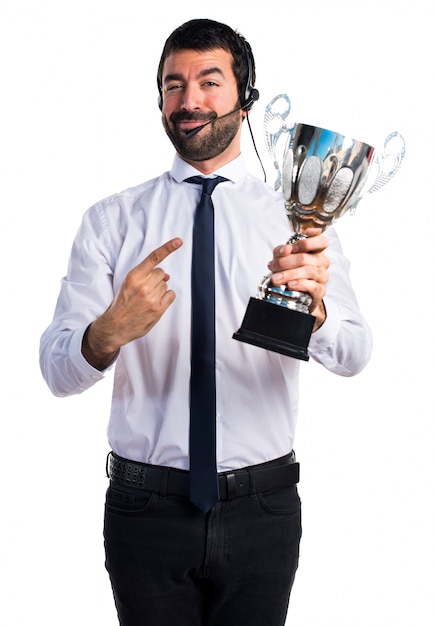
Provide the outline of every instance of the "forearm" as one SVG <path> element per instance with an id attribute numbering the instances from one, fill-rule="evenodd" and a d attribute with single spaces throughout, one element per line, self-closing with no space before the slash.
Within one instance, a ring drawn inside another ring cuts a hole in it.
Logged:
<path id="1" fill-rule="evenodd" d="M 40 365 L 43 376 L 53 394 L 59 396 L 65 396 L 80 393 L 89 388 L 104 376 L 103 369 L 94 367 L 91 359 L 87 359 L 82 351 L 83 339 L 86 329 L 110 304 L 113 298 L 113 270 L 109 261 L 113 255 L 107 247 L 110 237 L 101 231 L 100 214 L 97 208 L 92 208 L 84 217 L 80 229 L 72 246 L 67 275 L 61 280 L 61 287 L 52 321 L 41 337 L 40 348 Z"/>
<path id="2" fill-rule="evenodd" d="M 83 336 L 81 350 L 84 357 L 91 366 L 100 371 L 107 369 L 115 360 L 119 352 L 120 347 L 116 345 L 115 341 L 110 341 L 109 337 L 105 331 L 105 326 L 104 321 L 100 318 L 88 326 Z"/>

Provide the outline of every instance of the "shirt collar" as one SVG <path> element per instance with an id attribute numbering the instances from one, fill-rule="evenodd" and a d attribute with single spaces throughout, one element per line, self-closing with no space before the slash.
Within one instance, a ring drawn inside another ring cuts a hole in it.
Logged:
<path id="1" fill-rule="evenodd" d="M 238 157 L 220 168 L 214 171 L 212 175 L 213 177 L 217 175 L 222 176 L 234 182 L 238 181 L 246 175 L 247 171 L 245 163 L 241 154 Z M 189 177 L 197 175 L 204 175 L 195 168 L 183 160 L 176 154 L 172 165 L 171 172 L 172 177 L 179 183 Z"/>

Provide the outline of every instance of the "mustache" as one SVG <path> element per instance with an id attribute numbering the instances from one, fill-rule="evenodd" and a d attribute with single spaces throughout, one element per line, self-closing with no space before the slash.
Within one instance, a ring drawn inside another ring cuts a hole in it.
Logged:
<path id="1" fill-rule="evenodd" d="M 190 113 L 186 111 L 178 111 L 171 114 L 169 119 L 173 123 L 177 123 L 183 121 L 196 121 L 207 122 L 213 120 L 217 118 L 217 113 L 215 112 L 208 113 L 192 112 Z"/>

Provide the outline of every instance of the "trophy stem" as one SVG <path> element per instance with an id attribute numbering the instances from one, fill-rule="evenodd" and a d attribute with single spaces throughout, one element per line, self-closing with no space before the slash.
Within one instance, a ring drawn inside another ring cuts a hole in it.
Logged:
<path id="1" fill-rule="evenodd" d="M 266 300 L 271 303 L 293 310 L 308 314 L 310 305 L 312 301 L 311 297 L 308 293 L 288 289 L 285 285 L 274 286 L 270 280 L 271 272 L 263 278 L 259 286 L 259 291 L 257 297 L 261 300 Z M 306 239 L 307 235 L 300 233 L 295 233 L 286 243 L 293 244 L 300 240 Z"/>
<path id="2" fill-rule="evenodd" d="M 267 275 L 259 285 L 258 299 L 267 301 L 285 308 L 306 313 L 310 313 L 308 308 L 312 301 L 312 299 L 308 293 L 290 290 L 284 285 L 274 286 L 270 279 L 271 274 Z"/>

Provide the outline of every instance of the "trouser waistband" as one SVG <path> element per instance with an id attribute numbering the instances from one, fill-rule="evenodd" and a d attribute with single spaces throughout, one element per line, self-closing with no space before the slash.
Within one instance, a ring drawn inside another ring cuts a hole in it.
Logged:
<path id="1" fill-rule="evenodd" d="M 226 500 L 287 487 L 299 483 L 299 464 L 296 460 L 294 450 L 287 455 L 268 462 L 218 474 L 220 500 Z M 162 495 L 189 496 L 189 472 L 184 470 L 162 466 L 153 465 L 129 460 L 110 452 L 107 458 L 106 474 L 111 481 L 130 487 L 157 492 Z"/>

